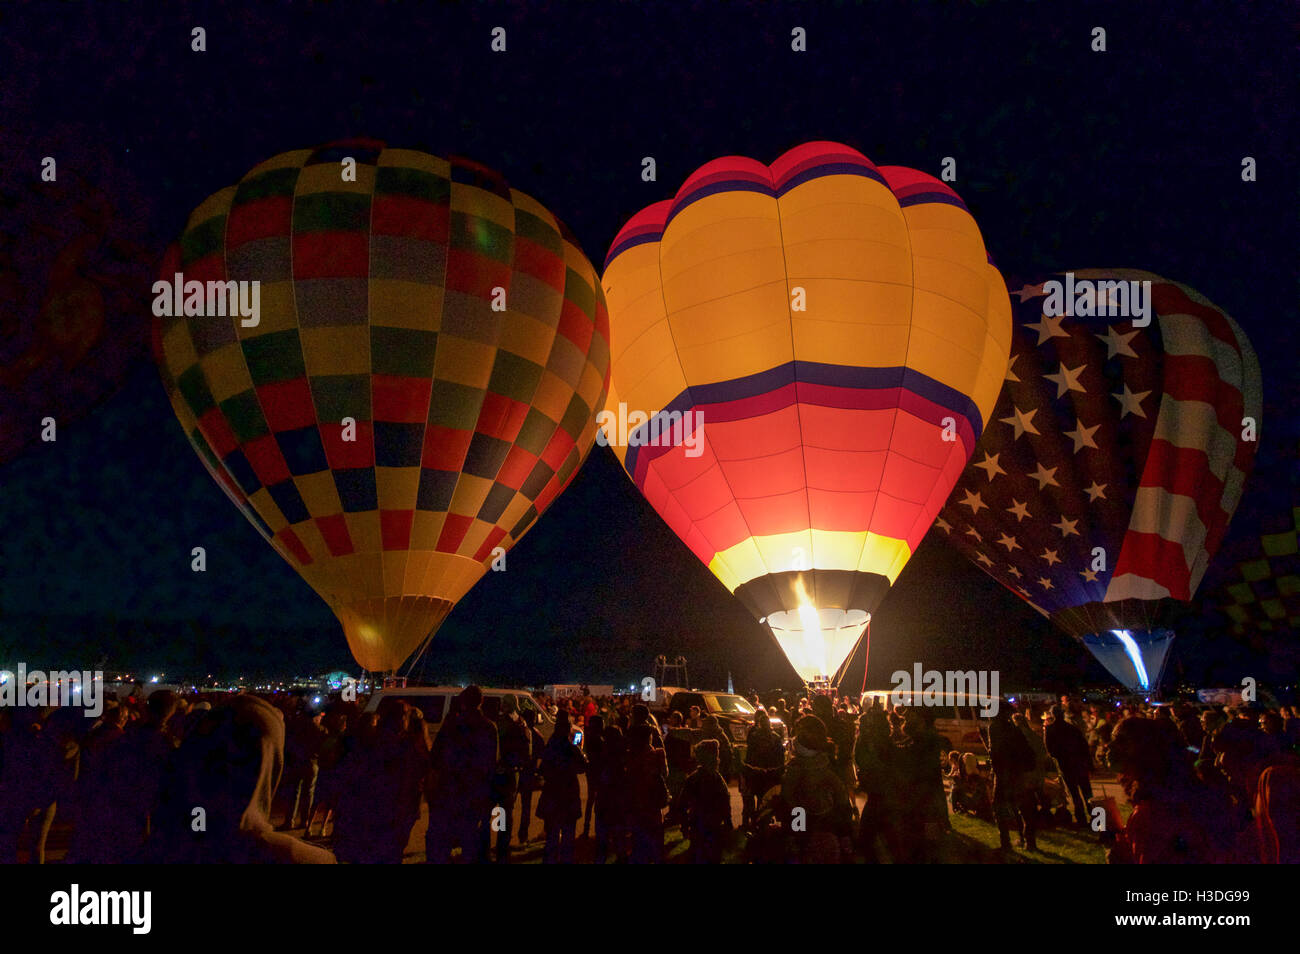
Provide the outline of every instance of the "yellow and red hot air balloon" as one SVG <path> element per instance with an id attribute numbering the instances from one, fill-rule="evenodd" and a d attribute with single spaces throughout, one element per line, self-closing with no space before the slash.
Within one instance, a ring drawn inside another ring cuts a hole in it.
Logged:
<path id="1" fill-rule="evenodd" d="M 632 218 L 613 241 L 602 280 L 610 311 L 612 366 L 606 419 L 639 422 L 615 449 L 632 480 L 683 541 L 773 634 L 804 681 L 832 676 L 842 667 L 886 592 L 926 533 L 971 454 L 1001 389 L 1010 347 L 1011 319 L 1008 295 L 971 214 L 951 187 L 915 169 L 879 166 L 841 143 L 815 142 L 795 148 L 770 165 L 734 156 L 707 163 L 687 179 L 673 199 L 650 206 Z"/>
<path id="2" fill-rule="evenodd" d="M 255 526 L 337 613 L 356 661 L 371 671 L 393 670 L 435 629 L 499 554 L 513 545 L 571 480 L 592 444 L 608 381 L 608 319 L 596 272 L 566 228 L 545 208 L 486 168 L 365 140 L 278 155 L 200 205 L 162 268 L 163 281 L 260 281 L 261 320 L 247 328 L 240 317 L 169 317 L 157 322 L 155 346 L 174 410 L 211 473 Z M 356 160 L 355 181 L 343 181 L 341 160 Z"/>

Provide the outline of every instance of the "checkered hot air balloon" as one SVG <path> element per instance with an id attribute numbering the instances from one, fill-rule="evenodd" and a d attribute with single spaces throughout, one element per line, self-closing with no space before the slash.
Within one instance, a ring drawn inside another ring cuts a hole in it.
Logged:
<path id="1" fill-rule="evenodd" d="M 1265 480 L 1253 480 L 1233 520 L 1233 528 L 1205 579 L 1198 598 L 1217 630 L 1247 642 L 1265 655 L 1268 668 L 1278 674 L 1294 673 L 1300 660 L 1300 528 L 1300 423 L 1280 405 L 1264 409 L 1268 430 L 1261 433 L 1255 468 Z"/>
<path id="2" fill-rule="evenodd" d="M 1014 333 L 1004 389 L 975 454 L 936 523 L 936 529 L 982 569 L 1088 647 L 1118 680 L 1135 689 L 1157 685 L 1172 640 L 1167 611 L 1191 599 L 1224 537 L 1254 459 L 1262 399 L 1259 366 L 1248 339 L 1232 319 L 1194 290 L 1145 271 L 1110 269 L 1057 274 L 1037 282 L 1012 282 Z M 1122 298 L 1128 311 L 1142 282 L 1150 282 L 1150 321 L 1119 315 Z M 1063 292 L 1074 316 L 1048 303 L 1050 282 L 1079 285 L 1077 293 Z"/>
<path id="3" fill-rule="evenodd" d="M 248 328 L 239 317 L 170 317 L 156 323 L 156 349 L 174 410 L 208 469 L 253 524 L 336 612 L 357 662 L 375 672 L 395 669 L 438 626 L 499 553 L 512 547 L 571 480 L 592 444 L 608 381 L 608 319 L 596 272 L 566 228 L 535 199 L 509 188 L 501 176 L 473 163 L 358 140 L 278 155 L 200 205 L 162 268 L 162 279 L 261 281 L 261 322 Z M 356 181 L 343 181 L 341 160 L 356 159 Z"/>
<path id="4" fill-rule="evenodd" d="M 679 537 L 773 634 L 795 669 L 807 682 L 837 675 L 879 604 L 930 526 L 980 437 L 1001 385 L 1009 348 L 1010 307 L 1002 278 L 991 264 L 975 220 L 950 186 L 914 169 L 879 166 L 841 143 L 815 142 L 796 147 L 770 165 L 734 156 L 707 163 L 688 178 L 673 199 L 651 205 L 628 221 L 613 243 L 602 279 L 610 309 L 613 361 L 605 428 L 628 475 Z M 613 420 L 627 420 L 626 441 L 612 440 Z"/>

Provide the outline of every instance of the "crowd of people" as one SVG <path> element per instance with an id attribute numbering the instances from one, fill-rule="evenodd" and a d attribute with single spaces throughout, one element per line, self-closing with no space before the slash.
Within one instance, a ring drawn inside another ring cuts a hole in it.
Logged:
<path id="1" fill-rule="evenodd" d="M 761 699 L 742 741 L 698 708 L 668 713 L 663 725 L 637 697 L 537 699 L 539 707 L 522 709 L 507 695 L 488 717 L 480 688 L 462 690 L 434 732 L 427 732 L 422 711 L 397 697 L 385 697 L 372 713 L 355 701 L 312 706 L 301 695 L 134 693 L 91 721 L 80 708 L 0 708 L 0 862 L 42 861 L 55 820 L 71 829 L 66 861 L 91 863 L 180 862 L 400 863 L 426 805 L 425 858 L 430 863 L 508 861 L 535 840 L 549 863 L 591 861 L 653 863 L 664 861 L 666 833 L 678 826 L 692 862 L 937 862 L 954 813 L 981 817 L 996 825 L 1001 849 L 1034 851 L 1045 826 L 1072 828 L 1104 845 L 1112 863 L 1300 862 L 1300 712 L 1293 708 L 1084 705 L 1066 695 L 1049 707 L 1003 705 L 981 728 L 986 753 L 953 751 L 926 707 L 888 708 L 874 699 L 811 693 Z M 1130 811 L 1091 788 L 1097 770 L 1114 772 Z"/>

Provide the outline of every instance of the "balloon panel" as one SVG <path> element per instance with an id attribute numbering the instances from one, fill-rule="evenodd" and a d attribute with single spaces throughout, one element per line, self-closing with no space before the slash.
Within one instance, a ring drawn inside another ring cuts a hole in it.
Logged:
<path id="1" fill-rule="evenodd" d="M 608 321 L 596 273 L 566 229 L 542 206 L 479 165 L 360 141 L 279 155 L 199 206 L 161 272 L 165 282 L 181 271 L 187 281 L 261 281 L 261 321 L 249 328 L 237 316 L 164 318 L 158 325 L 156 345 L 172 404 L 206 465 L 247 517 L 337 612 L 357 661 L 373 671 L 396 668 L 485 572 L 494 554 L 510 549 L 571 480 L 595 437 L 594 413 L 603 403 L 608 374 Z M 356 182 L 342 181 L 340 162 L 356 159 Z"/>

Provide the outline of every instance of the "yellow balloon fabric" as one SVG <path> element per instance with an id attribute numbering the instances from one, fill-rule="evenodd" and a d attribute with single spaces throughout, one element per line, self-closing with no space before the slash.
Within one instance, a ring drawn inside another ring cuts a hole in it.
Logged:
<path id="1" fill-rule="evenodd" d="M 613 361 L 604 425 L 626 422 L 624 440 L 610 439 L 630 477 L 684 542 L 775 634 L 804 678 L 833 674 L 933 521 L 974 448 L 1001 387 L 1010 347 L 1011 317 L 1007 292 L 972 217 L 950 186 L 915 170 L 877 165 L 841 143 L 813 142 L 793 149 L 770 166 L 742 157 L 721 158 L 698 169 L 670 200 L 652 205 L 630 220 L 612 244 L 602 280 L 610 309 Z"/>
<path id="2" fill-rule="evenodd" d="M 359 140 L 278 155 L 200 205 L 164 264 L 160 285 L 175 283 L 261 282 L 258 323 L 231 313 L 187 315 L 177 306 L 155 323 L 155 347 L 172 406 L 206 467 L 255 526 L 337 613 L 356 661 L 371 671 L 393 671 L 436 628 L 497 557 L 513 546 L 571 480 L 592 445 L 608 382 L 608 317 L 596 272 L 568 231 L 549 211 L 483 166 Z M 356 160 L 355 182 L 341 175 L 345 157 Z M 175 304 L 189 297 L 182 283 Z"/>

